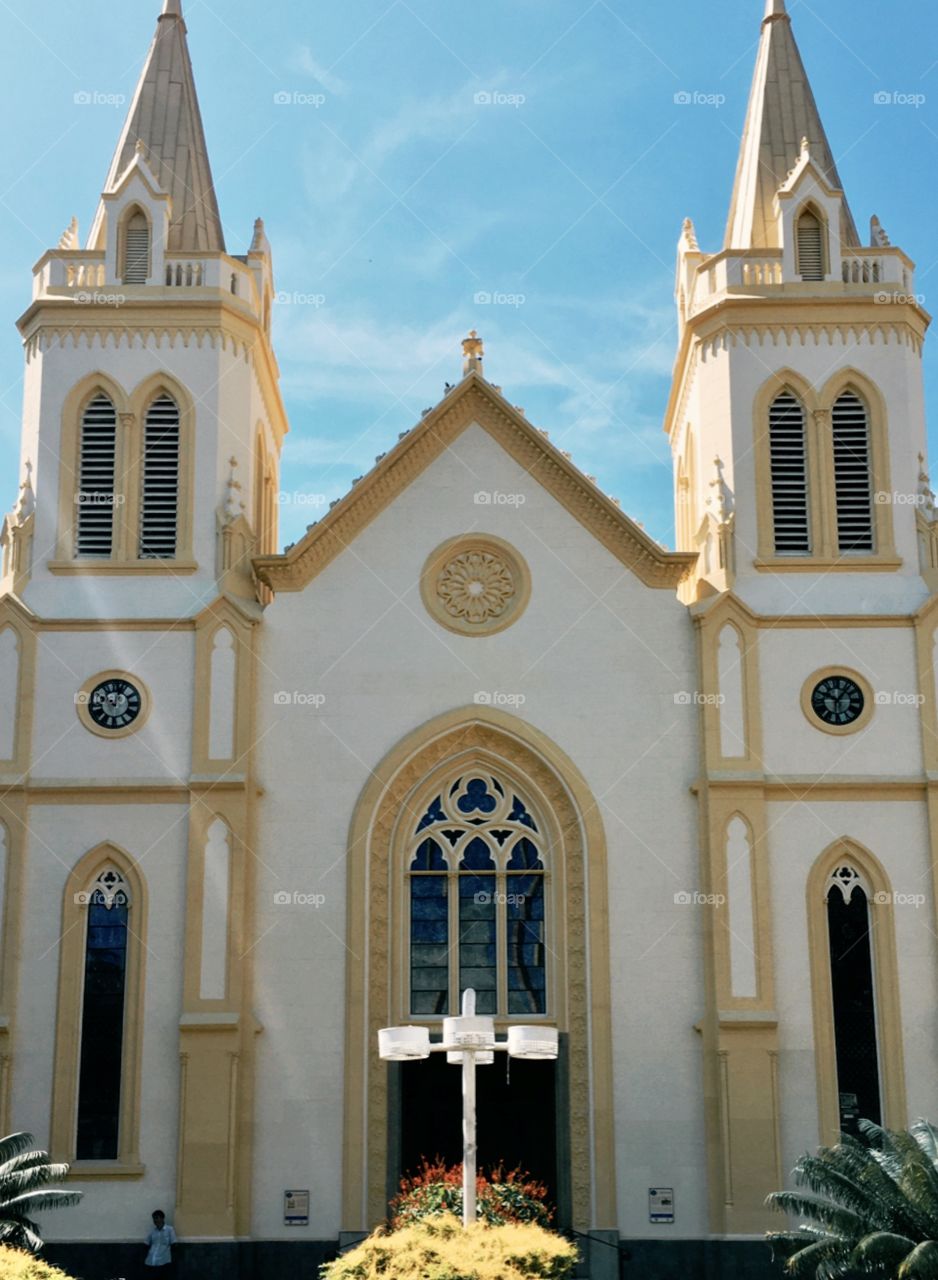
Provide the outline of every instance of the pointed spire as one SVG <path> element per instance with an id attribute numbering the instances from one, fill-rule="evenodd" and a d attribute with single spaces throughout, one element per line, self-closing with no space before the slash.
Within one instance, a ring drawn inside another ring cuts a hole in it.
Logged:
<path id="1" fill-rule="evenodd" d="M 104 191 L 112 191 L 137 154 L 143 154 L 157 179 L 172 198 L 172 216 L 167 247 L 169 251 L 225 252 L 225 243 L 188 48 L 181 0 L 164 0 L 162 12 L 108 176 Z M 101 235 L 103 205 L 97 214 L 90 242 L 94 246 Z"/>
<path id="2" fill-rule="evenodd" d="M 761 38 L 725 238 L 726 249 L 779 248 L 779 237 L 773 207 L 774 197 L 796 163 L 806 140 L 813 162 L 831 187 L 842 191 L 842 184 L 792 29 L 784 0 L 767 0 Z M 843 244 L 858 247 L 860 238 L 845 199 L 840 231 Z"/>

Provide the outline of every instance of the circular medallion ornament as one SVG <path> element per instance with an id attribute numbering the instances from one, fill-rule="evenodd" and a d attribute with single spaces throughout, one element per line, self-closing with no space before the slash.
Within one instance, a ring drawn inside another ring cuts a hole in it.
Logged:
<path id="1" fill-rule="evenodd" d="M 449 629 L 463 634 L 478 635 L 492 634 L 510 625 L 519 617 L 529 598 L 530 582 L 527 567 L 519 553 L 502 540 L 487 536 L 466 535 L 449 541 L 431 555 L 423 572 L 421 586 L 424 603 L 436 620 Z"/>
<path id="2" fill-rule="evenodd" d="M 133 676 L 121 671 L 103 672 L 87 681 L 76 697 L 76 706 L 80 719 L 86 728 L 100 736 L 112 738 L 126 736 L 141 727 L 149 713 L 149 695 L 143 683 Z"/>
<path id="3" fill-rule="evenodd" d="M 847 733 L 857 731 L 867 723 L 872 713 L 873 703 L 872 693 L 866 681 L 856 672 L 833 668 L 815 674 L 806 682 L 802 694 L 802 704 L 806 715 L 816 726 L 833 733 Z"/>

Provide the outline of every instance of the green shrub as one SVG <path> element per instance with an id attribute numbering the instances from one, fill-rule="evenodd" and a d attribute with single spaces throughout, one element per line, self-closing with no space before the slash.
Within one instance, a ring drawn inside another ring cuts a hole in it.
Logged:
<path id="1" fill-rule="evenodd" d="M 0 1246 L 0 1280 L 70 1280 L 66 1273 L 35 1257 L 34 1255 L 4 1246 Z"/>
<path id="2" fill-rule="evenodd" d="M 547 1188 L 518 1169 L 506 1173 L 500 1165 L 487 1176 L 481 1172 L 477 1179 L 477 1210 L 479 1219 L 492 1227 L 531 1222 L 547 1228 L 553 1217 L 553 1210 L 546 1204 Z M 461 1218 L 463 1207 L 462 1180 L 462 1164 L 448 1167 L 438 1158 L 432 1163 L 425 1160 L 419 1174 L 402 1179 L 400 1193 L 390 1204 L 390 1224 L 393 1229 L 398 1229 L 430 1216 L 448 1213 Z"/>
<path id="3" fill-rule="evenodd" d="M 479 1223 L 465 1231 L 456 1217 L 447 1214 L 428 1218 L 391 1233 L 382 1228 L 353 1250 L 321 1269 L 321 1280 L 524 1280 L 527 1276 L 562 1280 L 571 1275 L 577 1260 L 577 1250 L 569 1242 L 535 1224 L 492 1226 Z"/>

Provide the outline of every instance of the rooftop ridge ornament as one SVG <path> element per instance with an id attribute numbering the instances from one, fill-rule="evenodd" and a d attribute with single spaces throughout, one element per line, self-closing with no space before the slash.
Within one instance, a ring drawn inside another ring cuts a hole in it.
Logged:
<path id="1" fill-rule="evenodd" d="M 77 250 L 79 247 L 79 226 L 77 218 L 73 216 L 69 225 L 63 233 L 59 240 L 58 247 L 61 250 Z"/>
<path id="2" fill-rule="evenodd" d="M 462 343 L 464 359 L 463 368 L 464 376 L 474 371 L 483 376 L 484 344 L 482 339 L 478 337 L 477 331 L 473 329 Z"/>

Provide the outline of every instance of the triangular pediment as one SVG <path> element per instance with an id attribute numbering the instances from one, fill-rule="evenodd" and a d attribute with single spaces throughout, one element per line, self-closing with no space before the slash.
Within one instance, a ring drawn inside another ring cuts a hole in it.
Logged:
<path id="1" fill-rule="evenodd" d="M 477 424 L 627 567 L 649 586 L 675 589 L 697 559 L 695 554 L 667 552 L 646 533 L 477 372 L 472 372 L 406 435 L 302 540 L 282 555 L 258 557 L 254 563 L 258 578 L 276 591 L 300 591 L 345 548 L 469 427 Z"/>

